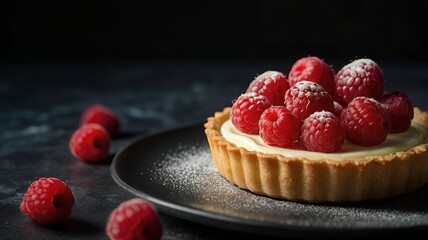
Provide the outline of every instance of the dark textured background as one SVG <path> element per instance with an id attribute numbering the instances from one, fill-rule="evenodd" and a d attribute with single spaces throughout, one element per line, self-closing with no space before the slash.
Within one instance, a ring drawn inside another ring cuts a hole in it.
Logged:
<path id="1" fill-rule="evenodd" d="M 155 59 L 217 60 L 231 59 L 263 61 L 267 59 L 295 59 L 308 54 L 321 56 L 328 61 L 337 59 L 346 61 L 357 57 L 369 57 L 381 60 L 414 61 L 426 61 L 428 53 L 427 37 L 424 33 L 428 27 L 428 3 L 424 1 L 307 1 L 263 1 L 191 2 L 175 1 L 168 3 L 161 1 L 41 1 L 25 1 L 19 0 L 6 3 L 6 25 L 3 29 L 1 56 L 3 60 L 65 60 L 73 59 L 118 60 L 146 60 L 151 61 Z"/>
<path id="2" fill-rule="evenodd" d="M 428 53 L 426 32 L 428 21 L 428 3 L 421 1 L 345 1 L 241 1 L 188 3 L 180 1 L 169 3 L 158 1 L 17 1 L 2 1 L 0 49 L 0 239 L 107 239 L 104 229 L 109 213 L 121 202 L 134 196 L 114 183 L 110 175 L 109 162 L 99 165 L 90 165 L 73 158 L 68 149 L 69 139 L 78 126 L 80 115 L 85 107 L 93 103 L 105 104 L 118 114 L 121 120 L 121 136 L 113 140 L 110 159 L 125 146 L 144 134 L 200 121 L 227 106 L 243 91 L 254 77 L 266 70 L 279 70 L 287 74 L 293 62 L 306 55 L 315 55 L 325 59 L 337 71 L 341 66 L 358 57 L 369 57 L 378 62 L 384 71 L 386 91 L 399 90 L 408 93 L 415 105 L 427 111 Z M 57 226 L 41 227 L 28 220 L 19 210 L 19 204 L 31 181 L 48 176 L 59 178 L 67 182 L 75 194 L 76 202 L 70 219 Z M 247 239 L 260 239 L 259 235 L 252 235 L 209 227 L 161 214 L 165 229 L 164 239 L 222 239 L 228 236 Z M 396 232 L 385 231 L 382 236 L 401 236 Z M 291 237 L 296 238 L 311 235 L 304 228 L 301 235 Z M 415 231 L 398 231 L 406 238 Z M 336 234 L 327 230 L 325 235 L 332 239 Z M 421 228 L 422 236 L 426 236 L 427 229 Z"/>

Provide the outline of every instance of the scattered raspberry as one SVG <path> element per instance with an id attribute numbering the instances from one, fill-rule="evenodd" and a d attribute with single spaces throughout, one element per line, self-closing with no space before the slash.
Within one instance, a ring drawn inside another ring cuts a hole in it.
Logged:
<path id="1" fill-rule="evenodd" d="M 334 103 L 334 109 L 333 113 L 338 117 L 340 118 L 341 114 L 343 110 L 343 106 L 337 102 L 336 101 L 332 102 Z"/>
<path id="2" fill-rule="evenodd" d="M 403 92 L 395 91 L 395 92 L 384 94 L 381 98 L 381 102 L 388 112 L 391 120 L 391 133 L 399 133 L 404 132 L 408 130 L 411 124 L 411 122 L 414 116 L 414 110 L 413 105 L 411 101 L 407 95 Z"/>
<path id="3" fill-rule="evenodd" d="M 343 111 L 341 117 L 341 124 L 344 129 L 346 138 L 349 141 L 355 144 L 367 146 L 373 146 L 382 143 L 385 139 L 390 130 L 391 126 L 390 119 L 387 110 L 383 107 L 381 103 L 374 99 L 362 96 L 354 98 Z"/>
<path id="4" fill-rule="evenodd" d="M 72 192 L 66 184 L 57 178 L 41 178 L 38 180 L 33 182 L 28 189 L 20 205 L 21 211 L 29 218 L 42 225 L 58 223 L 68 218 L 71 213 L 75 200 Z"/>
<path id="5" fill-rule="evenodd" d="M 272 106 L 264 111 L 262 115 L 259 122 L 260 132 L 260 136 L 264 141 L 267 144 L 271 146 L 288 147 L 294 145 L 298 139 L 300 132 L 300 128 L 301 122 L 299 118 L 291 113 L 286 107 L 282 106 Z"/>
<path id="6" fill-rule="evenodd" d="M 118 117 L 112 110 L 105 106 L 100 104 L 93 104 L 86 108 L 83 113 L 80 120 L 80 124 L 81 126 L 88 123 L 95 123 L 99 124 L 105 128 L 113 138 L 118 132 L 119 128 L 119 119 Z"/>
<path id="7" fill-rule="evenodd" d="M 381 69 L 376 62 L 370 59 L 358 59 L 346 65 L 337 73 L 335 81 L 336 87 L 336 92 L 340 101 L 346 104 L 350 102 L 353 99 L 358 96 L 363 96 L 376 99 L 378 100 L 382 95 L 384 91 L 384 81 L 383 74 Z"/>
<path id="8" fill-rule="evenodd" d="M 268 98 L 272 105 L 282 105 L 284 101 L 284 95 L 286 90 L 289 89 L 289 85 L 285 75 L 280 72 L 276 71 L 267 71 L 262 74 L 256 77 L 250 84 L 246 92 L 254 92 L 260 95 L 266 96 Z"/>
<path id="9" fill-rule="evenodd" d="M 344 143 L 345 139 L 345 135 L 341 125 L 340 120 L 337 116 L 330 112 L 324 111 L 316 112 L 312 114 L 307 118 L 303 122 L 301 129 L 300 142 L 303 147 L 310 151 L 330 153 L 340 150 Z"/>
<path id="10" fill-rule="evenodd" d="M 110 145 L 111 138 L 107 131 L 99 124 L 92 123 L 83 125 L 73 133 L 69 143 L 69 148 L 72 154 L 77 158 L 90 163 L 95 163 L 103 161 L 107 157 L 109 153 Z"/>
<path id="11" fill-rule="evenodd" d="M 157 240 L 161 238 L 163 234 L 163 225 L 157 213 L 155 206 L 145 200 L 138 198 L 133 198 L 122 203 L 116 208 L 112 212 L 109 217 L 106 228 L 107 235 L 112 240 L 138 240 L 136 239 L 145 240 Z"/>
<path id="12" fill-rule="evenodd" d="M 309 81 L 317 83 L 321 85 L 332 97 L 335 95 L 334 74 L 333 68 L 321 59 L 317 57 L 313 56 L 308 56 L 310 57 L 305 57 L 298 60 L 294 63 L 289 73 L 289 83 L 292 88 L 297 82 L 304 81 Z"/>
<path id="13" fill-rule="evenodd" d="M 299 81 L 292 87 L 286 91 L 284 104 L 293 114 L 297 116 L 302 120 L 303 120 L 311 114 L 315 112 L 324 110 L 332 112 L 334 111 L 334 105 L 332 97 L 328 93 L 320 84 L 308 81 Z"/>
<path id="14" fill-rule="evenodd" d="M 231 120 L 235 127 L 240 131 L 244 133 L 253 134 L 259 134 L 259 120 L 264 110 L 272 106 L 270 102 L 267 97 L 251 92 L 243 94 L 233 103 L 232 107 L 231 116 Z"/>

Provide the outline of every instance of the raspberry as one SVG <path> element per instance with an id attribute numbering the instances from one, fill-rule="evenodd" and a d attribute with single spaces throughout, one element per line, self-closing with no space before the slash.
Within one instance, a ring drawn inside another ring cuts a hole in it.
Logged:
<path id="1" fill-rule="evenodd" d="M 145 200 L 138 198 L 133 198 L 122 203 L 111 212 L 107 223 L 106 230 L 108 237 L 112 240 L 138 240 L 136 239 L 145 240 L 157 240 L 161 238 L 163 234 L 163 225 L 157 213 L 155 206 Z"/>
<path id="2" fill-rule="evenodd" d="M 237 100 L 233 103 L 232 107 L 231 116 L 231 120 L 234 126 L 240 131 L 244 133 L 253 134 L 259 134 L 259 120 L 264 110 L 272 106 L 270 102 L 267 97 L 251 92 L 240 95 Z"/>
<path id="3" fill-rule="evenodd" d="M 309 81 L 317 83 L 321 85 L 332 97 L 335 95 L 334 74 L 333 68 L 321 59 L 317 57 L 313 56 L 308 56 L 310 57 L 305 57 L 298 60 L 294 63 L 289 73 L 289 83 L 292 88 L 297 82 L 304 81 Z"/>
<path id="4" fill-rule="evenodd" d="M 391 126 L 390 119 L 387 110 L 383 107 L 381 103 L 374 99 L 362 96 L 354 98 L 343 111 L 341 117 L 341 124 L 344 129 L 346 138 L 349 141 L 355 144 L 367 146 L 373 146 L 382 143 L 385 139 L 390 130 Z"/>
<path id="5" fill-rule="evenodd" d="M 286 90 L 289 89 L 289 85 L 285 75 L 283 73 L 276 71 L 267 71 L 262 74 L 256 77 L 250 84 L 246 92 L 254 92 L 260 95 L 264 95 L 268 98 L 272 105 L 282 105 L 284 101 L 284 95 Z"/>
<path id="6" fill-rule="evenodd" d="M 312 114 L 302 122 L 300 142 L 303 147 L 310 151 L 323 152 L 327 153 L 334 152 L 340 150 L 344 143 L 345 139 L 345 135 L 341 125 L 340 120 L 337 116 L 330 112 L 324 111 L 320 111 Z"/>
<path id="7" fill-rule="evenodd" d="M 260 130 L 260 136 L 264 141 L 267 144 L 271 146 L 289 147 L 295 144 L 298 139 L 299 135 L 300 126 L 301 122 L 299 118 L 291 113 L 286 107 L 282 106 L 272 106 L 264 111 L 260 118 L 259 124 Z"/>
<path id="8" fill-rule="evenodd" d="M 118 117 L 112 110 L 105 106 L 100 104 L 93 104 L 88 107 L 83 112 L 80 120 L 80 124 L 81 126 L 88 123 L 95 123 L 99 124 L 105 128 L 113 138 L 118 132 L 119 128 L 119 119 Z"/>
<path id="9" fill-rule="evenodd" d="M 292 87 L 286 91 L 284 105 L 294 114 L 303 120 L 311 114 L 318 111 L 324 110 L 332 112 L 334 111 L 334 105 L 332 97 L 328 93 L 320 84 L 308 81 L 299 81 Z"/>
<path id="10" fill-rule="evenodd" d="M 411 122 L 414 116 L 414 110 L 413 105 L 411 101 L 408 96 L 404 93 L 399 91 L 394 92 L 385 94 L 381 98 L 381 102 L 388 112 L 391 120 L 391 128 L 390 133 L 399 133 L 404 132 L 408 130 L 411 124 Z"/>
<path id="11" fill-rule="evenodd" d="M 68 186 L 62 181 L 56 178 L 41 178 L 38 180 L 33 182 L 28 189 L 20 205 L 21 211 L 29 218 L 42 225 L 58 223 L 68 218 L 71 213 L 75 200 L 72 192 Z"/>
<path id="12" fill-rule="evenodd" d="M 346 65 L 337 73 L 335 81 L 336 88 L 336 92 L 338 96 L 339 100 L 346 104 L 350 102 L 353 99 L 358 96 L 363 96 L 376 99 L 377 101 L 381 97 L 384 91 L 384 81 L 383 74 L 381 69 L 376 62 L 370 59 L 358 59 Z"/>
<path id="13" fill-rule="evenodd" d="M 83 125 L 74 132 L 70 140 L 69 144 L 69 148 L 73 156 L 84 161 L 91 163 L 97 163 L 102 161 L 108 156 L 111 142 L 110 136 L 105 128 L 98 124 L 92 123 Z"/>

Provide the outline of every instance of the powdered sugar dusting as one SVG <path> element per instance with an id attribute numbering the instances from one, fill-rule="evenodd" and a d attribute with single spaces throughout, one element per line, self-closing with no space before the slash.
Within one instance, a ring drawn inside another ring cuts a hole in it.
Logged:
<path id="1" fill-rule="evenodd" d="M 314 117 L 318 118 L 320 122 L 325 122 L 326 120 L 326 118 L 333 118 L 336 116 L 333 113 L 328 111 L 322 110 L 323 111 L 318 111 L 311 114 L 310 117 Z"/>
<path id="2" fill-rule="evenodd" d="M 274 80 L 271 78 L 267 78 L 265 81 L 265 85 L 267 85 L 271 84 Z"/>
<path id="3" fill-rule="evenodd" d="M 255 78 L 258 80 L 262 80 L 268 78 L 266 79 L 270 82 L 269 83 L 272 81 L 276 81 L 277 79 L 277 78 L 281 77 L 281 74 L 277 71 L 269 70 L 267 71 L 266 71 L 260 75 Z"/>
<path id="4" fill-rule="evenodd" d="M 370 69 L 377 67 L 378 67 L 377 63 L 370 59 L 366 59 L 362 58 L 364 59 L 358 59 L 350 63 L 343 68 L 347 74 L 353 78 L 358 78 L 356 77 L 364 78 L 370 76 Z"/>
<path id="5" fill-rule="evenodd" d="M 324 88 L 320 85 L 316 83 L 309 81 L 301 81 L 295 84 L 296 87 L 302 90 L 306 90 L 314 92 L 316 91 L 321 92 L 319 91 L 324 91 Z"/>
<path id="6" fill-rule="evenodd" d="M 241 189 L 224 179 L 217 170 L 213 162 L 209 148 L 205 145 L 194 145 L 178 144 L 162 156 L 151 171 L 151 180 L 165 191 L 176 196 L 178 202 L 187 207 L 196 209 L 234 218 L 250 221 L 306 227 L 359 228 L 367 227 L 372 228 L 413 226 L 418 225 L 428 226 L 428 214 L 424 211 L 405 211 L 393 206 L 388 207 L 388 203 L 357 205 L 349 205 L 309 204 L 276 199 L 254 194 L 246 190 Z"/>

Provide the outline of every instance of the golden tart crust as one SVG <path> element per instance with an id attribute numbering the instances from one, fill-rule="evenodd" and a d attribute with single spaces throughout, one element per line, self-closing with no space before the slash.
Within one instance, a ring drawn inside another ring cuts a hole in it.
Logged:
<path id="1" fill-rule="evenodd" d="M 383 156 L 370 156 L 362 158 L 344 159 L 340 161 L 335 161 L 327 159 L 317 160 L 310 160 L 303 158 L 292 158 L 274 154 L 265 154 L 240 148 L 223 137 L 220 130 L 223 123 L 229 119 L 231 108 L 227 107 L 221 112 L 216 112 L 213 117 L 209 117 L 204 125 L 206 135 L 212 155 L 213 161 L 221 175 L 229 181 L 239 187 L 261 195 L 294 201 L 313 202 L 353 202 L 382 199 L 413 191 L 428 183 L 428 143 L 424 143 L 407 150 Z M 416 108 L 414 110 L 415 116 L 412 120 L 428 129 L 428 113 Z"/>

